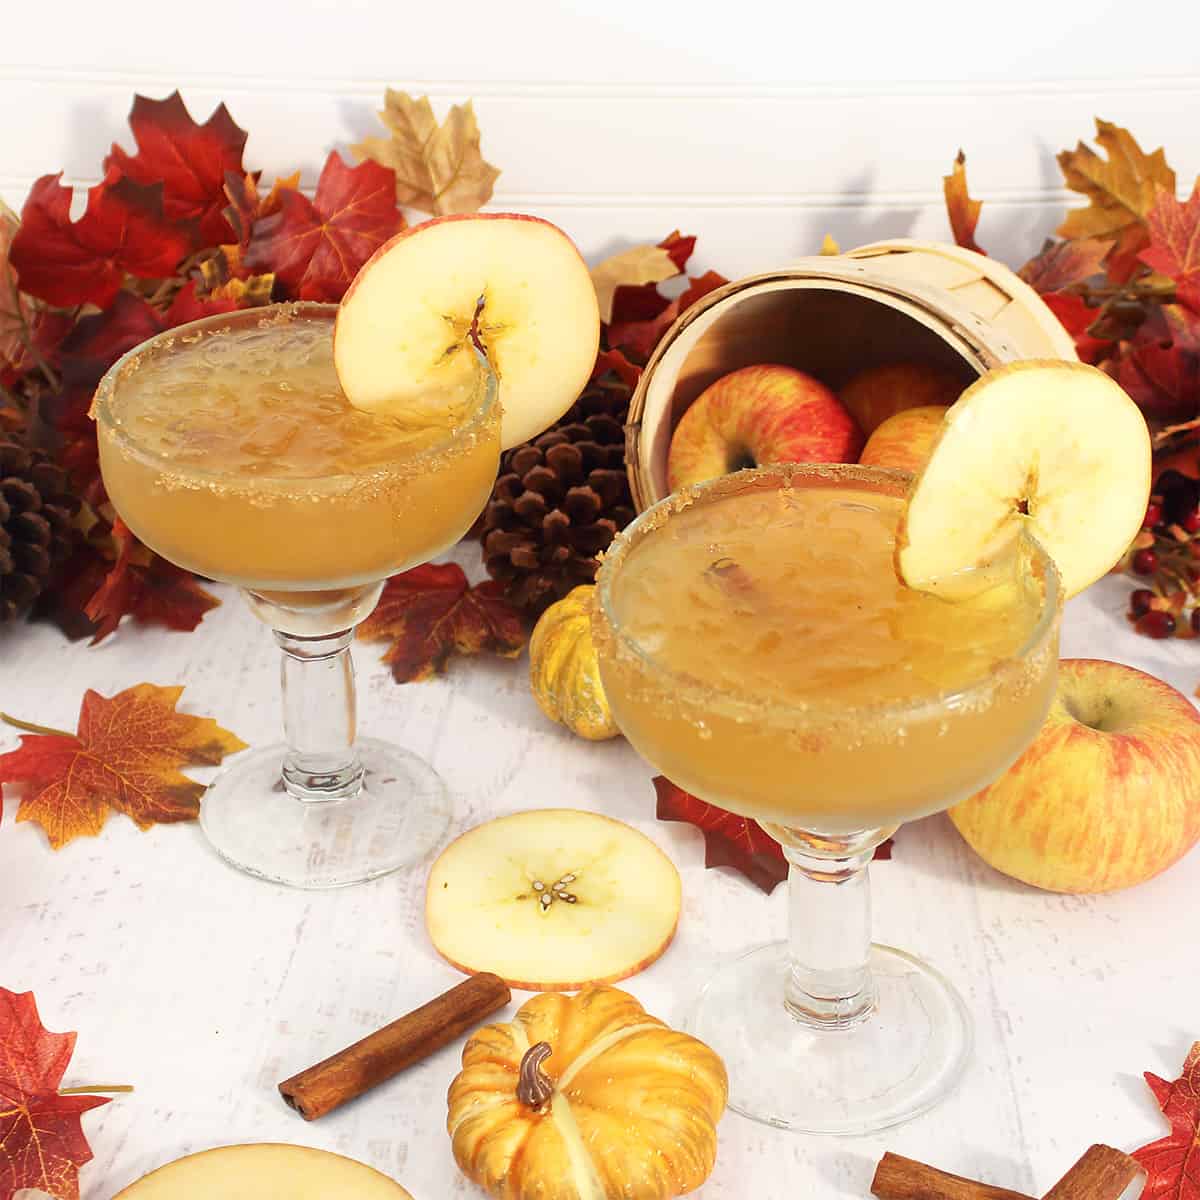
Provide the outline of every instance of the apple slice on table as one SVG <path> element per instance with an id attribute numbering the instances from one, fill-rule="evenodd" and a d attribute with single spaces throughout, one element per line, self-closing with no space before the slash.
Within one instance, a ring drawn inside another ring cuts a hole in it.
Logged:
<path id="1" fill-rule="evenodd" d="M 897 540 L 897 565 L 901 578 L 911 586 L 927 590 L 952 589 L 957 573 L 996 561 L 1012 545 L 1021 529 L 1026 526 L 1057 565 L 1066 598 L 1075 595 L 1108 572 L 1121 558 L 1143 522 L 1151 483 L 1151 442 L 1145 418 L 1127 393 L 1103 371 L 1088 365 L 1057 360 L 1026 360 L 988 371 L 946 411 L 939 438 L 910 495 Z"/>
<path id="2" fill-rule="evenodd" d="M 403 231 L 380 248 L 361 268 L 341 303 L 334 331 L 334 364 L 344 393 L 353 406 L 367 411 L 404 413 L 441 397 L 461 395 L 477 369 L 469 342 L 473 324 L 500 384 L 502 447 L 508 448 L 538 435 L 568 409 L 588 382 L 595 363 L 599 334 L 599 306 L 587 265 L 568 236 L 556 226 L 539 218 L 513 214 L 470 214 L 433 219 Z"/>
<path id="3" fill-rule="evenodd" d="M 426 925 L 435 949 L 454 966 L 469 973 L 487 971 L 502 977 L 511 987 L 538 991 L 574 990 L 592 982 L 615 982 L 647 967 L 661 955 L 673 938 L 681 908 L 681 881 L 673 863 L 651 840 L 625 823 L 593 813 L 566 808 L 523 812 L 491 820 L 463 834 L 440 855 L 431 869 L 426 892 Z"/>
<path id="4" fill-rule="evenodd" d="M 760 364 L 740 368 L 721 377 L 702 392 L 685 411 L 674 430 L 668 450 L 668 485 L 672 491 L 748 467 L 785 462 L 854 462 L 863 446 L 863 437 L 851 416 L 830 389 L 809 374 L 783 364 Z"/>
<path id="5" fill-rule="evenodd" d="M 265 1200 L 270 1197 L 286 1197 L 290 1200 L 326 1200 L 330 1197 L 354 1197 L 358 1200 L 413 1200 L 408 1191 L 383 1174 L 355 1160 L 323 1150 L 277 1143 L 258 1143 L 221 1147 L 188 1155 L 158 1168 L 115 1195 L 114 1200 L 241 1200 Z"/>

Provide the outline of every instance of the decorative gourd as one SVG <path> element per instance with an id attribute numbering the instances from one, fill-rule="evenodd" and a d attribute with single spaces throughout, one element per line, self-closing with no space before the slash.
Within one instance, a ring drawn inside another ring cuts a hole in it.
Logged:
<path id="1" fill-rule="evenodd" d="M 534 696 L 545 714 L 587 740 L 605 740 L 619 735 L 620 731 L 613 719 L 600 679 L 598 661 L 590 630 L 591 585 L 580 585 L 545 611 L 535 625 L 530 644 L 530 679 Z"/>
<path id="2" fill-rule="evenodd" d="M 727 1076 L 721 1059 L 703 1043 L 652 1018 L 630 994 L 610 986 L 593 985 L 573 996 L 544 992 L 524 1004 L 511 1023 L 487 1025 L 472 1036 L 462 1052 L 463 1069 L 450 1086 L 448 1124 L 456 1162 L 468 1177 L 499 1200 L 667 1200 L 698 1188 L 712 1171 L 717 1150 L 716 1125 L 727 1103 Z"/>

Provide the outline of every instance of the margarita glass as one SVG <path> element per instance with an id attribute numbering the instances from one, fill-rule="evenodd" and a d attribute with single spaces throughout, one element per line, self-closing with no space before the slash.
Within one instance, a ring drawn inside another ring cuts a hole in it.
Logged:
<path id="1" fill-rule="evenodd" d="M 160 334 L 124 356 L 102 379 L 94 403 L 103 481 L 116 511 L 142 542 L 181 567 L 240 587 L 254 613 L 272 628 L 281 650 L 285 741 L 245 754 L 215 781 L 202 800 L 200 822 L 214 848 L 233 865 L 270 880 L 305 887 L 337 886 L 370 879 L 421 859 L 442 839 L 451 806 L 443 783 L 428 762 L 380 740 L 356 738 L 355 695 L 350 649 L 354 626 L 374 609 L 386 577 L 432 558 L 462 538 L 486 502 L 498 467 L 500 414 L 495 376 L 469 343 L 461 352 L 477 359 L 453 391 L 415 399 L 400 416 L 359 412 L 341 393 L 333 363 L 335 305 L 291 303 L 207 318 Z"/>
<path id="2" fill-rule="evenodd" d="M 904 586 L 894 568 L 895 539 L 912 477 L 875 467 L 800 464 L 745 471 L 672 495 L 636 519 L 607 552 L 598 576 L 593 625 L 604 687 L 617 721 L 632 745 L 671 780 L 706 801 L 758 821 L 782 846 L 789 863 L 790 941 L 757 948 L 720 970 L 695 1001 L 686 1026 L 721 1054 L 729 1070 L 731 1107 L 773 1126 L 813 1132 L 856 1134 L 898 1123 L 932 1106 L 954 1085 L 966 1061 L 971 1041 L 966 1008 L 943 976 L 902 951 L 871 944 L 867 866 L 876 848 L 900 823 L 948 808 L 996 779 L 1034 738 L 1054 696 L 1061 601 L 1056 566 L 1024 533 L 1003 560 L 956 580 L 954 601 Z"/>

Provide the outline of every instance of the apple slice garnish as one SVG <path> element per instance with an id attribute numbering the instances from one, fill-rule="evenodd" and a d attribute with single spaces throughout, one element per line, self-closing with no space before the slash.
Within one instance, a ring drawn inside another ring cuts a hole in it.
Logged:
<path id="1" fill-rule="evenodd" d="M 388 1177 L 362 1163 L 328 1151 L 280 1143 L 256 1143 L 221 1147 L 188 1155 L 158 1168 L 118 1193 L 114 1200 L 255 1200 L 286 1196 L 290 1200 L 322 1200 L 336 1196 L 352 1196 L 359 1200 L 412 1200 L 409 1192 Z"/>
<path id="2" fill-rule="evenodd" d="M 1012 545 L 1022 527 L 1027 527 L 1058 567 L 1066 597 L 1075 595 L 1108 572 L 1119 561 L 1143 522 L 1151 483 L 1151 442 L 1145 418 L 1127 393 L 1105 373 L 1092 366 L 1058 360 L 1024 360 L 988 372 L 971 385 L 946 412 L 940 437 L 912 490 L 897 538 L 897 567 L 907 585 L 926 590 L 953 590 L 956 574 L 996 562 Z"/>
<path id="3" fill-rule="evenodd" d="M 470 214 L 433 219 L 407 229 L 388 241 L 363 265 L 341 302 L 334 330 L 334 362 L 341 386 L 350 404 L 362 410 L 406 415 L 419 404 L 428 407 L 462 395 L 477 369 L 469 340 L 473 326 L 500 383 L 502 447 L 508 448 L 536 436 L 564 414 L 586 385 L 595 364 L 599 334 L 598 302 L 587 265 L 566 233 L 541 218 L 512 214 Z"/>
<path id="4" fill-rule="evenodd" d="M 622 822 L 594 813 L 568 809 L 533 810 L 491 820 L 458 837 L 433 863 L 426 889 L 426 925 L 435 949 L 454 966 L 468 973 L 489 971 L 516 988 L 540 991 L 577 989 L 589 983 L 615 982 L 638 972 L 660 957 L 674 936 L 681 905 L 681 881 L 675 866 L 649 838 Z"/>

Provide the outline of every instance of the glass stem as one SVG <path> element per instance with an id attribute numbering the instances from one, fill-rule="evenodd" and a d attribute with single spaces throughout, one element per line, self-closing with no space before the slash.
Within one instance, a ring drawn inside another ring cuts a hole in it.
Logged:
<path id="1" fill-rule="evenodd" d="M 876 1000 L 869 964 L 871 945 L 871 913 L 868 868 L 876 847 L 895 830 L 887 829 L 864 831 L 842 837 L 826 837 L 773 827 L 768 831 L 781 841 L 789 866 L 789 969 L 785 987 L 785 1003 L 796 1018 L 820 1028 L 837 1028 L 855 1023 L 870 1015 Z"/>
<path id="2" fill-rule="evenodd" d="M 359 793 L 364 771 L 355 749 L 356 703 L 353 664 L 349 648 L 353 635 L 353 628 L 317 637 L 298 636 L 276 629 L 274 635 L 283 652 L 281 675 L 285 731 L 288 748 L 282 767 L 283 786 L 293 797 L 308 802 L 342 799 Z"/>

